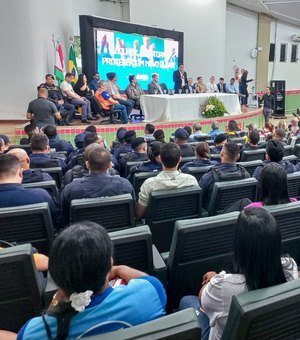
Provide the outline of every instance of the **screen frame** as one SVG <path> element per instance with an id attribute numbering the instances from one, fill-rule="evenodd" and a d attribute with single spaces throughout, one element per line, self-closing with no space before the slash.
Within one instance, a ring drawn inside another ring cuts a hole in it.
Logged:
<path id="1" fill-rule="evenodd" d="M 96 29 L 102 29 L 121 32 L 123 33 L 145 35 L 166 39 L 172 39 L 178 42 L 178 65 L 183 63 L 184 32 L 182 32 L 141 25 L 99 17 L 84 15 L 79 15 L 81 47 L 82 63 L 82 72 L 86 75 L 88 79 L 92 79 L 94 72 L 97 72 L 97 52 Z"/>

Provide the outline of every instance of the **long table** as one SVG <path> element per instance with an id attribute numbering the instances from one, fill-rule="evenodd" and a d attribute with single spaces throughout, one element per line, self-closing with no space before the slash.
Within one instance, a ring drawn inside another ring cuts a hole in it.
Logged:
<path id="1" fill-rule="evenodd" d="M 161 95 L 142 95 L 140 101 L 143 112 L 145 116 L 145 121 L 150 122 L 166 122 L 170 121 L 174 122 L 178 121 L 197 120 L 203 118 L 202 113 L 206 106 L 208 97 L 215 96 L 223 102 L 227 111 L 231 115 L 237 115 L 241 113 L 238 95 L 234 94 L 212 93 L 205 93 L 203 94 L 183 94 L 167 95 L 169 94 Z"/>

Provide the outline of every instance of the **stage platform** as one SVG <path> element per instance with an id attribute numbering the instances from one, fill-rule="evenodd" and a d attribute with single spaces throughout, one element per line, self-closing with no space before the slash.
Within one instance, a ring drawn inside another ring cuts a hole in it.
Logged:
<path id="1" fill-rule="evenodd" d="M 186 126 L 187 125 L 192 126 L 194 122 L 199 122 L 202 126 L 202 131 L 207 134 L 211 129 L 211 125 L 214 120 L 219 121 L 221 129 L 225 129 L 225 127 L 228 123 L 228 121 L 232 119 L 236 120 L 241 130 L 246 129 L 246 125 L 253 123 L 257 123 L 259 127 L 263 127 L 263 120 L 262 109 L 253 108 L 249 108 L 249 112 L 238 115 L 231 116 L 229 115 L 214 119 L 209 119 L 205 118 L 200 120 L 190 121 L 190 120 L 178 122 L 155 122 L 153 123 L 156 129 L 163 129 L 165 132 L 165 140 L 169 141 L 170 136 L 177 128 Z M 143 121 L 136 121 L 132 124 L 124 125 L 123 124 L 117 125 L 98 125 L 96 121 L 92 123 L 96 126 L 98 132 L 105 140 L 107 145 L 110 146 L 112 141 L 115 139 L 116 132 L 121 125 L 127 129 L 135 130 L 138 137 L 139 136 L 143 136 L 145 124 Z M 13 144 L 18 144 L 20 139 L 25 136 L 24 127 L 27 123 L 23 121 L 15 121 L 11 122 L 7 121 L 0 122 L 0 134 L 7 134 Z M 78 134 L 84 131 L 87 126 L 86 124 L 75 124 L 80 121 L 75 119 L 72 126 L 58 127 L 61 138 L 70 141 L 74 144 L 74 137 Z"/>

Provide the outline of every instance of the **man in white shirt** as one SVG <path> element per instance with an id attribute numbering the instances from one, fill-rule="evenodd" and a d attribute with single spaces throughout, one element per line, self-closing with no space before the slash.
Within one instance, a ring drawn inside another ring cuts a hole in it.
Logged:
<path id="1" fill-rule="evenodd" d="M 219 92 L 218 89 L 217 85 L 215 83 L 215 77 L 213 76 L 210 77 L 210 81 L 211 82 L 207 83 L 206 88 L 206 92 L 209 93 L 217 93 Z"/>
<path id="2" fill-rule="evenodd" d="M 181 160 L 181 151 L 178 145 L 174 143 L 167 143 L 162 146 L 160 155 L 160 159 L 163 166 L 163 171 L 159 173 L 156 177 L 150 178 L 145 181 L 141 187 L 139 195 L 139 199 L 136 208 L 136 217 L 139 221 L 145 214 L 146 210 L 149 203 L 149 199 L 152 191 L 161 190 L 168 190 L 186 187 L 195 186 L 199 187 L 197 180 L 192 175 L 180 173 L 177 169 L 178 165 Z"/>
<path id="3" fill-rule="evenodd" d="M 73 77 L 72 73 L 66 73 L 65 78 L 65 80 L 61 83 L 60 87 L 63 94 L 71 104 L 82 107 L 82 111 L 81 122 L 84 123 L 91 123 L 87 120 L 89 119 L 93 120 L 94 118 L 92 117 L 90 101 L 84 97 L 80 97 L 79 95 L 75 93 L 71 84 L 72 81 L 74 77 Z"/>

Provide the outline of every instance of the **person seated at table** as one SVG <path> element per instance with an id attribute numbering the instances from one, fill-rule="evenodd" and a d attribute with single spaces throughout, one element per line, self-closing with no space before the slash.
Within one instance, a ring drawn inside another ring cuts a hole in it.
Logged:
<path id="1" fill-rule="evenodd" d="M 193 80 L 192 78 L 188 78 L 188 82 L 187 87 L 189 93 L 194 93 L 196 89 L 195 86 L 194 82 L 193 84 Z"/>
<path id="2" fill-rule="evenodd" d="M 188 133 L 184 128 L 178 128 L 175 132 L 175 142 L 179 147 L 181 151 L 181 156 L 184 157 L 193 157 L 194 155 L 194 148 L 190 145 L 188 143 L 189 134 Z"/>
<path id="3" fill-rule="evenodd" d="M 217 161 L 210 160 L 210 150 L 209 145 L 205 142 L 200 142 L 196 144 L 195 153 L 196 159 L 190 162 L 185 163 L 181 168 L 181 172 L 185 173 L 189 173 L 188 168 L 193 167 L 200 167 L 214 165 L 218 163 Z"/>
<path id="4" fill-rule="evenodd" d="M 211 82 L 207 83 L 206 88 L 206 92 L 209 93 L 215 93 L 219 92 L 217 85 L 215 83 L 215 77 L 213 76 L 210 77 L 210 81 Z"/>
<path id="5" fill-rule="evenodd" d="M 18 339 L 75 339 L 85 336 L 101 334 L 136 325 L 165 316 L 166 295 L 164 288 L 158 279 L 138 270 L 123 265 L 113 266 L 113 245 L 105 229 L 96 223 L 86 221 L 74 224 L 62 231 L 54 240 L 50 254 L 49 263 L 49 272 L 58 289 L 45 315 L 36 317 L 30 320 L 23 326 L 18 335 Z M 147 301 L 147 308 L 141 307 Z"/>
<path id="6" fill-rule="evenodd" d="M 237 94 L 239 95 L 238 91 L 235 85 L 235 78 L 231 78 L 230 81 L 230 83 L 228 84 L 226 84 L 226 92 L 232 94 Z"/>
<path id="7" fill-rule="evenodd" d="M 145 94 L 144 93 L 144 92 L 139 84 L 138 85 L 137 79 L 135 75 L 131 75 L 130 74 L 129 79 L 130 84 L 126 87 L 125 91 L 128 98 L 129 99 L 131 99 L 134 103 L 134 108 L 141 110 L 140 99 L 141 95 Z"/>
<path id="8" fill-rule="evenodd" d="M 227 93 L 227 89 L 226 88 L 227 84 L 224 82 L 224 78 L 222 77 L 220 77 L 219 82 L 217 85 L 218 91 L 221 93 Z"/>
<path id="9" fill-rule="evenodd" d="M 203 81 L 203 79 L 200 75 L 198 78 L 197 76 L 197 83 L 195 85 L 196 93 L 205 93 L 206 91 L 206 86 Z"/>
<path id="10" fill-rule="evenodd" d="M 162 88 L 158 82 L 158 74 L 154 73 L 153 75 L 152 73 L 152 80 L 148 85 L 148 94 L 162 94 L 164 93 Z"/>

